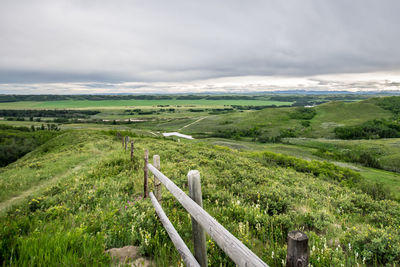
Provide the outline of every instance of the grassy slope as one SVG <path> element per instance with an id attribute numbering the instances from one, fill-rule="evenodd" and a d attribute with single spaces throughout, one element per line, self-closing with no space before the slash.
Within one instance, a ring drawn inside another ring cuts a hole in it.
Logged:
<path id="1" fill-rule="evenodd" d="M 263 131 L 267 132 L 269 136 L 274 136 L 279 135 L 281 129 L 295 128 L 299 130 L 300 136 L 313 137 L 324 137 L 328 138 L 334 136 L 333 129 L 338 126 L 347 125 L 353 125 L 377 118 L 389 118 L 392 113 L 366 101 L 348 103 L 335 101 L 320 105 L 316 107 L 317 115 L 311 121 L 311 127 L 306 128 L 301 126 L 300 120 L 290 118 L 289 114 L 295 108 L 269 108 L 258 111 L 251 111 L 213 116 L 206 119 L 185 129 L 184 132 L 191 133 L 214 132 L 220 129 L 231 128 L 247 129 L 256 126 L 260 127 Z"/>
<path id="2" fill-rule="evenodd" d="M 293 138 L 287 140 L 289 143 L 312 149 L 325 149 L 329 151 L 336 152 L 340 152 L 344 151 L 349 150 L 359 153 L 366 152 L 370 153 L 376 157 L 383 168 L 390 171 L 400 172 L 400 139 L 396 138 L 385 139 L 367 140 L 348 140 L 326 139 L 301 139 Z"/>
<path id="3" fill-rule="evenodd" d="M 39 184 L 63 175 L 70 170 L 77 166 L 85 165 L 85 161 L 89 160 L 95 155 L 102 155 L 101 151 L 91 143 L 96 137 L 95 135 L 89 135 L 83 132 L 66 133 L 61 136 L 56 137 L 32 152 L 29 153 L 25 156 L 23 161 L 18 161 L 7 166 L 1 169 L 0 186 L 0 202 L 15 196 L 19 193 Z M 53 149 L 57 149 L 56 153 Z"/>
<path id="4" fill-rule="evenodd" d="M 315 155 L 320 147 L 334 146 L 338 149 L 345 149 L 360 150 L 355 144 L 362 144 L 362 149 L 378 151 L 386 151 L 379 159 L 382 164 L 388 161 L 392 165 L 396 164 L 396 161 L 389 161 L 387 158 L 395 158 L 397 161 L 400 157 L 400 149 L 392 144 L 398 143 L 399 139 L 365 140 L 354 140 L 350 141 L 340 140 L 312 139 L 300 139 L 294 138 L 286 139 L 287 144 L 260 143 L 214 138 L 210 138 L 205 140 L 198 140 L 201 142 L 208 142 L 217 145 L 224 146 L 243 151 L 268 151 L 282 154 L 309 160 L 330 161 L 340 166 L 344 166 L 358 172 L 366 179 L 372 182 L 381 182 L 388 188 L 397 199 L 400 199 L 400 174 L 395 172 L 365 167 L 359 164 L 339 162 L 336 160 L 331 160 Z"/>
<path id="5" fill-rule="evenodd" d="M 268 108 L 260 111 L 247 111 L 208 117 L 200 122 L 189 127 L 185 128 L 185 132 L 195 133 L 210 132 L 214 132 L 220 129 L 233 128 L 245 129 L 257 126 L 268 131 L 272 135 L 279 135 L 279 129 L 283 127 L 287 128 L 297 126 L 298 122 L 289 118 L 289 113 L 292 108 Z"/>
<path id="6" fill-rule="evenodd" d="M 312 266 L 323 266 L 362 263 L 362 258 L 371 263 L 400 262 L 400 206 L 397 202 L 372 200 L 369 196 L 349 189 L 324 178 L 276 166 L 268 161 L 263 154 L 233 151 L 229 149 L 185 141 L 177 142 L 160 139 L 136 138 L 135 164 L 130 163 L 128 153 L 122 150 L 120 142 L 107 135 L 92 131 L 84 135 L 80 132 L 68 132 L 45 153 L 39 150 L 23 158 L 4 172 L 3 179 L 8 181 L 14 170 L 40 161 L 39 169 L 31 171 L 38 174 L 37 179 L 48 179 L 45 172 L 39 172 L 40 168 L 45 168 L 63 153 L 73 152 L 63 156 L 78 158 L 87 156 L 88 151 L 95 152 L 87 168 L 75 169 L 73 175 L 68 175 L 8 211 L 7 215 L 0 218 L 0 255 L 1 263 L 44 265 L 69 265 L 73 264 L 88 265 L 107 265 L 110 259 L 103 255 L 104 249 L 132 244 L 139 245 L 143 253 L 152 256 L 160 266 L 177 264 L 179 257 L 158 221 L 148 200 L 142 200 L 142 157 L 144 149 L 150 149 L 150 155 L 160 154 L 162 171 L 186 192 L 186 174 L 191 169 L 197 169 L 201 171 L 205 209 L 229 230 L 271 266 L 280 266 L 285 256 L 286 232 L 295 229 L 303 229 L 310 236 L 311 260 Z M 162 206 L 187 244 L 191 247 L 190 218 L 183 209 L 164 189 Z M 212 240 L 207 241 L 210 265 L 233 265 L 216 246 Z M 21 178 L 10 181 L 17 184 Z"/>
<path id="7" fill-rule="evenodd" d="M 328 138 L 334 136 L 332 132 L 335 127 L 342 126 L 348 126 L 360 124 L 366 121 L 381 118 L 388 118 L 392 116 L 391 112 L 383 109 L 380 107 L 365 101 L 350 103 L 336 101 L 334 102 L 330 102 L 316 107 L 317 114 L 311 121 L 311 125 L 313 129 L 309 136 L 310 137 L 323 137 Z"/>

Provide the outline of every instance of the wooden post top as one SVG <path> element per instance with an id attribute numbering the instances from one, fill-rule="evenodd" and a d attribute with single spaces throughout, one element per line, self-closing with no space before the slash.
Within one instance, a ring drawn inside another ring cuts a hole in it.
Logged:
<path id="1" fill-rule="evenodd" d="M 294 240 L 299 241 L 308 240 L 308 238 L 306 234 L 298 230 L 294 231 L 288 233 L 288 237 Z"/>

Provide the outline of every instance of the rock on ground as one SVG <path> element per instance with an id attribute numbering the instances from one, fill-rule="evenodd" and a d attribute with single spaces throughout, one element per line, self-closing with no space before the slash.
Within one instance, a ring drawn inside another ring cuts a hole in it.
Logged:
<path id="1" fill-rule="evenodd" d="M 124 246 L 126 247 L 118 248 L 113 248 L 106 251 L 112 258 L 112 263 L 117 266 L 124 265 L 129 265 L 133 267 L 146 267 L 155 266 L 153 262 L 141 256 L 139 252 L 139 247 L 131 246 Z"/>

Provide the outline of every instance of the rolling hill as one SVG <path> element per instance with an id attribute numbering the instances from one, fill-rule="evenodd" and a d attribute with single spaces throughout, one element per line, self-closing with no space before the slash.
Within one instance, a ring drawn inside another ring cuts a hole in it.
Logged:
<path id="1" fill-rule="evenodd" d="M 181 261 L 179 256 L 157 218 L 149 200 L 142 198 L 143 178 L 143 149 L 149 149 L 150 155 L 159 154 L 161 158 L 161 170 L 187 193 L 187 171 L 197 169 L 201 174 L 204 206 L 207 211 L 267 263 L 272 266 L 281 266 L 286 254 L 286 237 L 289 230 L 300 229 L 308 233 L 311 248 L 310 263 L 314 266 L 327 266 L 345 264 L 391 265 L 400 263 L 400 204 L 373 187 L 369 187 L 358 173 L 326 162 L 301 160 L 293 157 L 262 151 L 242 152 L 225 147 L 182 140 L 181 142 L 159 138 L 138 137 L 131 135 L 135 142 L 134 162 L 130 162 L 129 153 L 122 149 L 120 140 L 116 139 L 114 131 L 65 131 L 64 132 L 1 170 L 0 185 L 2 191 L 0 225 L 0 264 L 13 266 L 32 265 L 110 265 L 110 257 L 103 252 L 107 249 L 132 244 L 140 247 L 141 253 L 153 259 L 159 266 L 174 265 Z M 190 217 L 169 193 L 163 188 L 163 207 L 172 222 L 191 249 Z M 213 266 L 225 265 L 234 266 L 213 241 L 207 238 L 209 262 Z"/>
<path id="2" fill-rule="evenodd" d="M 207 135 L 212 136 L 225 131 L 234 129 L 240 131 L 246 131 L 255 127 L 259 131 L 261 136 L 265 136 L 270 137 L 282 135 L 282 132 L 291 131 L 294 136 L 282 136 L 285 137 L 292 137 L 296 136 L 300 137 L 325 138 L 331 138 L 335 136 L 333 132 L 334 128 L 341 126 L 351 126 L 360 124 L 375 119 L 387 119 L 393 116 L 392 112 L 381 107 L 368 100 L 357 102 L 349 102 L 335 101 L 322 104 L 312 108 L 316 113 L 310 118 L 298 116 L 296 113 L 303 112 L 301 108 L 296 107 L 284 108 L 268 108 L 258 111 L 247 111 L 208 117 L 184 129 L 185 133 L 201 136 Z M 246 137 L 246 133 L 241 136 Z"/>

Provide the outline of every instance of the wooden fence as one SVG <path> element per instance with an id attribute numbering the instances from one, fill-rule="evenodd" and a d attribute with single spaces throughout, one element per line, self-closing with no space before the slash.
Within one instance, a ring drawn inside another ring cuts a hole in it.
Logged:
<path id="1" fill-rule="evenodd" d="M 167 177 L 160 170 L 160 158 L 157 154 L 153 156 L 153 165 L 148 162 L 149 151 L 145 149 L 144 162 L 144 198 L 150 197 L 151 201 L 160 220 L 182 258 L 186 266 L 207 266 L 207 262 L 205 230 L 218 245 L 230 258 L 235 263 L 239 266 L 269 266 L 227 230 L 202 208 L 202 199 L 200 177 L 200 173 L 195 170 L 189 171 L 188 176 L 189 197 Z M 191 215 L 192 221 L 192 234 L 193 238 L 195 255 L 194 257 L 169 220 L 159 203 L 162 199 L 161 190 L 162 183 L 169 191 L 187 211 Z M 286 266 L 295 267 L 303 267 L 308 266 L 309 255 L 308 238 L 303 232 L 297 231 L 293 231 L 288 234 L 288 246 L 287 251 Z M 154 176 L 155 194 L 148 192 L 148 176 L 149 170 Z M 129 138 L 122 138 L 123 147 L 126 151 Z M 133 160 L 134 146 L 131 140 L 131 160 Z"/>

